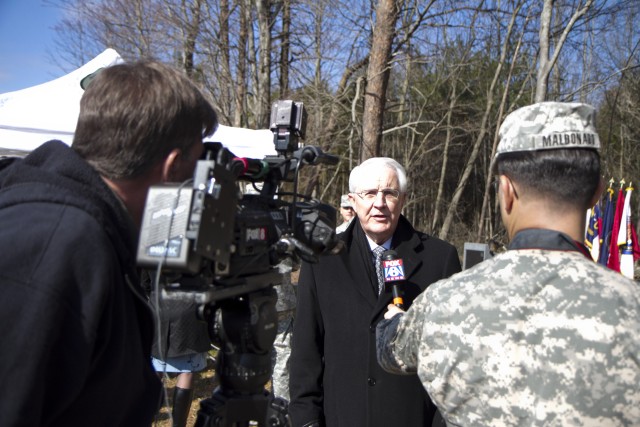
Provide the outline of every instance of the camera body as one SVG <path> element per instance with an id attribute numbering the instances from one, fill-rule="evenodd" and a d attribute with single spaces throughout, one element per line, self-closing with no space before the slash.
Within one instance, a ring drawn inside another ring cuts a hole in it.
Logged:
<path id="1" fill-rule="evenodd" d="M 204 260 L 215 260 L 226 266 L 231 254 L 234 221 L 233 214 L 238 202 L 238 198 L 235 191 L 235 180 L 224 164 L 208 159 L 198 161 L 192 183 L 180 184 L 164 184 L 152 186 L 149 190 L 146 201 L 137 254 L 138 265 L 147 268 L 156 268 L 160 263 L 163 270 L 195 274 L 202 270 Z"/>
<path id="2" fill-rule="evenodd" d="M 335 234 L 337 212 L 335 208 L 297 193 L 299 170 L 306 165 L 336 164 L 339 159 L 313 146 L 299 147 L 299 139 L 304 137 L 306 116 L 303 104 L 291 101 L 277 101 L 272 106 L 270 127 L 277 154 L 260 159 L 238 158 L 219 143 L 206 143 L 203 158 L 197 163 L 193 178 L 187 182 L 152 186 L 148 193 L 137 252 L 137 266 L 156 271 L 156 291 L 164 299 L 186 299 L 198 303 L 198 316 L 207 322 L 211 341 L 218 347 L 216 371 L 220 384 L 210 398 L 202 400 L 195 426 L 202 427 L 247 425 L 254 420 L 262 425 L 289 426 L 286 401 L 270 395 L 265 386 L 272 373 L 271 353 L 278 328 L 276 285 L 283 279 L 277 266 L 290 257 L 297 266 L 299 259 L 314 263 L 320 255 L 337 253 L 344 244 Z M 160 289 L 160 273 L 173 277 L 171 285 Z M 251 185 L 256 192 L 242 194 L 240 184 Z M 283 183 L 290 183 L 294 191 L 284 192 Z"/>
<path id="3" fill-rule="evenodd" d="M 315 199 L 306 198 L 297 194 L 298 173 L 305 165 L 336 164 L 338 159 L 313 146 L 298 147 L 299 138 L 304 138 L 306 115 L 302 102 L 278 101 L 272 105 L 271 124 L 277 155 L 256 159 L 238 158 L 219 143 L 206 143 L 204 157 L 198 161 L 192 182 L 151 186 L 147 197 L 137 253 L 137 264 L 143 268 L 204 276 L 208 285 L 201 289 L 173 288 L 170 292 L 188 291 L 191 297 L 203 304 L 273 285 L 270 273 L 286 256 L 314 263 L 319 255 L 335 253 L 341 249 L 342 242 L 335 236 L 336 209 Z M 243 182 L 258 188 L 255 194 L 242 194 L 238 185 Z M 294 191 L 290 193 L 281 192 L 283 182 L 293 182 Z M 247 291 L 247 283 L 253 283 Z"/>

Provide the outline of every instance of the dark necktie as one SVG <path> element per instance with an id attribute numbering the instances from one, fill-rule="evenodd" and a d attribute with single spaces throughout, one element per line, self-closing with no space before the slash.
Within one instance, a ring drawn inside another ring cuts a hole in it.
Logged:
<path id="1" fill-rule="evenodd" d="M 375 257 L 375 265 L 378 282 L 378 294 L 382 293 L 384 286 L 384 280 L 382 264 L 382 254 L 386 250 L 383 246 L 379 246 L 373 249 L 373 253 Z"/>

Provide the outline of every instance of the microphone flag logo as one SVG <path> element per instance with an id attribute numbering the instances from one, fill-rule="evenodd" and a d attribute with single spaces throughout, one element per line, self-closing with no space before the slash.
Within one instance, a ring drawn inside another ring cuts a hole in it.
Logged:
<path id="1" fill-rule="evenodd" d="M 385 283 L 390 282 L 396 281 L 405 280 L 404 270 L 403 263 L 402 259 L 394 259 L 390 260 L 383 260 L 382 264 L 384 272 L 384 279 Z"/>

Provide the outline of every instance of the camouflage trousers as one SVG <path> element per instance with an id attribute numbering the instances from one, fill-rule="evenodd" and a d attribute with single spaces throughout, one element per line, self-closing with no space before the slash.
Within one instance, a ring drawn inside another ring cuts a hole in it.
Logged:
<path id="1" fill-rule="evenodd" d="M 272 391 L 274 396 L 284 398 L 287 402 L 290 400 L 289 389 L 289 363 L 291 351 L 290 345 L 294 319 L 293 310 L 288 313 L 279 313 L 278 333 L 274 342 L 272 353 L 272 364 L 273 368 L 272 383 Z"/>
<path id="2" fill-rule="evenodd" d="M 293 331 L 293 324 L 297 302 L 296 287 L 291 280 L 291 267 L 290 260 L 285 260 L 278 267 L 283 274 L 281 283 L 275 287 L 278 297 L 276 305 L 276 309 L 278 316 L 278 328 L 272 351 L 272 366 L 273 370 L 272 379 L 272 391 L 275 397 L 279 397 L 285 399 L 288 403 L 290 399 L 289 386 L 289 363 L 291 351 L 291 338 Z"/>

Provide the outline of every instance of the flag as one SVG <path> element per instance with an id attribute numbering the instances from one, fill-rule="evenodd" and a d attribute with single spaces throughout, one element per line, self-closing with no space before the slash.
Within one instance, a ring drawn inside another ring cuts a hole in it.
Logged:
<path id="1" fill-rule="evenodd" d="M 622 187 L 624 183 L 621 184 L 617 198 L 615 210 L 613 218 L 613 223 L 609 246 L 609 255 L 607 265 L 610 269 L 620 272 L 620 257 L 619 248 L 617 242 L 622 218 L 622 214 L 624 207 L 624 193 Z"/>
<path id="2" fill-rule="evenodd" d="M 599 257 L 600 245 L 600 233 L 599 231 L 601 223 L 601 213 L 600 208 L 598 202 L 590 211 L 590 216 L 588 219 L 587 228 L 585 238 L 585 244 L 589 249 L 593 260 L 597 261 Z"/>
<path id="3" fill-rule="evenodd" d="M 635 231 L 631 218 L 631 209 L 630 207 L 633 188 L 631 182 L 626 189 L 626 194 L 621 219 L 620 228 L 617 239 L 617 245 L 623 250 L 620 259 L 620 272 L 627 277 L 634 279 L 634 261 L 640 257 L 640 249 Z"/>
<path id="4" fill-rule="evenodd" d="M 609 188 L 605 192 L 604 209 L 604 213 L 602 216 L 602 225 L 600 228 L 600 251 L 598 259 L 599 264 L 606 266 L 608 262 L 610 242 L 611 233 L 612 231 L 614 210 L 613 201 L 613 196 L 614 192 L 611 186 L 612 181 L 611 179 Z"/>
<path id="5" fill-rule="evenodd" d="M 636 229 L 632 222 L 631 224 L 630 222 L 631 237 L 631 241 L 633 253 L 634 261 L 636 261 L 640 259 L 640 244 L 638 240 L 637 235 Z"/>
<path id="6" fill-rule="evenodd" d="M 630 225 L 630 199 L 631 193 L 633 189 L 630 185 L 626 189 L 626 194 L 624 198 L 624 203 L 620 219 L 619 230 L 617 235 L 616 244 L 619 246 L 626 246 L 631 237 L 630 229 L 628 231 L 628 225 Z"/>

